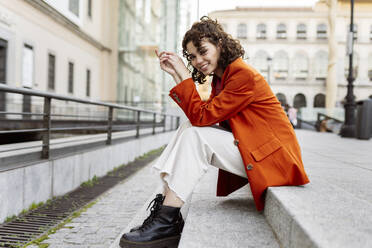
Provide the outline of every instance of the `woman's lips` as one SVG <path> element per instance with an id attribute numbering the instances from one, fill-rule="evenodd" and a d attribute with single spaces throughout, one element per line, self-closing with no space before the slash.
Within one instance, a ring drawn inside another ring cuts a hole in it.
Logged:
<path id="1" fill-rule="evenodd" d="M 199 68 L 203 71 L 205 71 L 208 67 L 209 64 L 206 64 L 204 65 Z"/>

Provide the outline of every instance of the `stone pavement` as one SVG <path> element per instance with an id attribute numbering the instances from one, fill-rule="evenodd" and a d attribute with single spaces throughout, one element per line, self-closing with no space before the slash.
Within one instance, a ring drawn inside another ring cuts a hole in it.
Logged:
<path id="1" fill-rule="evenodd" d="M 196 188 L 190 203 L 184 231 L 179 247 L 260 247 L 307 248 L 313 247 L 336 248 L 372 248 L 372 140 L 367 141 L 354 139 L 342 138 L 332 133 L 320 133 L 303 130 L 296 130 L 301 145 L 305 167 L 311 181 L 308 185 L 297 187 L 273 187 L 268 190 L 266 198 L 266 205 L 264 213 L 256 213 L 247 186 L 228 197 L 220 198 L 215 197 L 216 170 L 212 167 Z M 159 190 L 159 182 L 147 167 L 101 196 L 95 205 L 67 225 L 72 228 L 62 228 L 43 243 L 49 243 L 51 248 L 56 247 L 78 248 L 83 247 L 111 247 L 116 248 L 121 234 L 133 226 L 140 223 L 145 215 L 147 204 Z"/>
<path id="2" fill-rule="evenodd" d="M 106 192 L 98 198 L 96 203 L 85 211 L 78 217 L 73 219 L 70 223 L 66 224 L 64 228 L 60 229 L 54 234 L 49 235 L 49 238 L 42 243 L 50 244 L 49 248 L 105 248 L 110 246 L 115 239 L 134 217 L 139 209 L 142 208 L 147 199 L 152 197 L 152 194 L 159 184 L 159 181 L 155 179 L 149 164 L 146 167 Z"/>

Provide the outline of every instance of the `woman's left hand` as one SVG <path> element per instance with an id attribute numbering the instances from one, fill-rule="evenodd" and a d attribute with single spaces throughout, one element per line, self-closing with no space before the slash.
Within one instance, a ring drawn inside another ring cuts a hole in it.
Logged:
<path id="1" fill-rule="evenodd" d="M 161 55 L 160 59 L 164 58 L 165 60 L 171 64 L 176 72 L 179 76 L 182 81 L 186 79 L 191 77 L 190 71 L 189 71 L 180 57 L 176 54 L 172 52 L 166 52 Z"/>

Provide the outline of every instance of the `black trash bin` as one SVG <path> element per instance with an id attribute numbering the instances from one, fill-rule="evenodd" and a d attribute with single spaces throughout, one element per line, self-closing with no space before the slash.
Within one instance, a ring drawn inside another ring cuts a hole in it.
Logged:
<path id="1" fill-rule="evenodd" d="M 372 99 L 365 99 L 367 100 L 362 100 L 357 102 L 357 110 L 356 131 L 356 137 L 359 139 L 365 139 L 367 140 L 371 138 L 372 134 Z"/>

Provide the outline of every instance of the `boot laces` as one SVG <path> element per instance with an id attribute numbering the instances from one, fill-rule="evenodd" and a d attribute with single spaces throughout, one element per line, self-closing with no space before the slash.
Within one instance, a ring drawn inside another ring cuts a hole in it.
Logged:
<path id="1" fill-rule="evenodd" d="M 164 196 L 161 194 L 157 194 L 155 198 L 150 202 L 146 210 L 147 211 L 150 207 L 150 214 L 144 221 L 141 227 L 141 229 L 145 229 L 146 225 L 147 227 L 149 223 L 151 223 L 163 202 L 164 200 Z"/>

